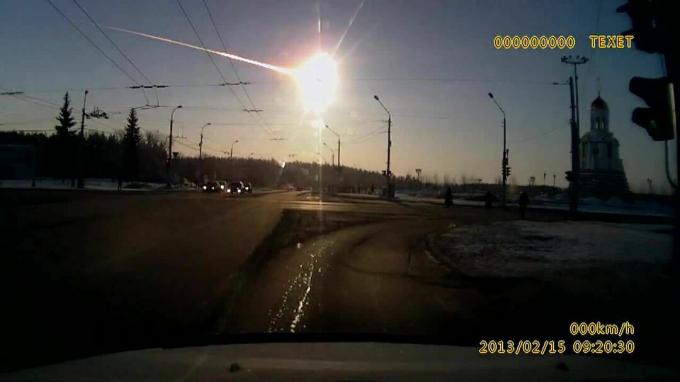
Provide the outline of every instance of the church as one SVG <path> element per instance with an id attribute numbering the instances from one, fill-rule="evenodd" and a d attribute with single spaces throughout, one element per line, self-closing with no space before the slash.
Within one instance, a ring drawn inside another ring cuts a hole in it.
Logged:
<path id="1" fill-rule="evenodd" d="M 580 192 L 581 196 L 593 196 L 604 199 L 614 196 L 624 197 L 629 194 L 629 190 L 627 180 L 619 152 L 619 143 L 609 128 L 609 109 L 607 104 L 599 95 L 592 103 L 591 107 L 590 130 L 580 138 Z"/>

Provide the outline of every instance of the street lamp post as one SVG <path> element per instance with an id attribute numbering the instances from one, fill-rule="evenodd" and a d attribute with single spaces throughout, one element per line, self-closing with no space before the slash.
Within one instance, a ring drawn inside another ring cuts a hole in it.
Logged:
<path id="1" fill-rule="evenodd" d="M 200 138 L 199 145 L 199 161 L 202 161 L 202 150 L 203 138 L 204 128 L 211 125 L 210 121 L 209 123 L 205 123 L 201 128 Z"/>
<path id="2" fill-rule="evenodd" d="M 575 215 L 578 211 L 578 206 L 580 175 L 580 158 L 579 154 L 580 142 L 580 115 L 577 66 L 588 62 L 590 60 L 586 57 L 576 55 L 575 57 L 569 56 L 565 56 L 561 57 L 561 62 L 569 65 L 573 65 L 574 71 L 574 75 L 572 79 L 571 76 L 569 82 L 571 93 L 572 114 L 571 131 L 571 147 L 572 167 L 570 179 L 570 212 Z"/>
<path id="3" fill-rule="evenodd" d="M 200 180 L 201 185 L 205 180 L 203 164 L 202 153 L 203 138 L 204 128 L 211 125 L 211 123 L 209 122 L 204 124 L 201 128 L 200 138 L 199 145 L 199 152 Z"/>
<path id="4" fill-rule="evenodd" d="M 340 135 L 332 129 L 328 126 L 330 125 L 325 125 L 325 127 L 335 135 L 336 135 L 337 139 L 337 166 L 339 169 L 341 165 L 340 156 L 341 144 Z"/>
<path id="5" fill-rule="evenodd" d="M 573 77 L 571 76 L 567 82 L 561 83 L 554 82 L 553 85 L 568 85 L 570 89 L 570 101 L 571 117 L 570 121 L 571 139 L 571 170 L 568 175 L 570 204 L 570 213 L 575 214 L 578 210 L 579 186 L 580 161 L 579 150 L 580 145 L 579 142 L 580 136 L 578 120 L 578 104 L 576 103 L 575 88 L 575 82 Z"/>
<path id="6" fill-rule="evenodd" d="M 230 155 L 229 158 L 232 159 L 233 155 L 233 150 L 234 144 L 239 143 L 239 140 L 234 140 L 231 145 L 230 151 Z"/>
<path id="7" fill-rule="evenodd" d="M 503 116 L 503 141 L 502 164 L 501 168 L 502 172 L 502 182 L 501 203 L 505 208 L 506 202 L 506 192 L 507 174 L 508 174 L 507 170 L 509 162 L 508 157 L 508 153 L 506 137 L 506 115 L 503 109 L 499 104 L 494 97 L 492 93 L 488 93 L 489 96 L 501 112 Z"/>
<path id="8" fill-rule="evenodd" d="M 176 110 L 177 110 L 183 107 L 178 104 L 171 112 L 170 124 L 169 143 L 168 151 L 167 170 L 167 187 L 169 188 L 171 185 L 172 157 L 173 157 L 172 151 L 173 135 L 173 126 L 174 114 Z"/>
<path id="9" fill-rule="evenodd" d="M 386 112 L 388 116 L 388 133 L 387 142 L 387 168 L 385 174 L 387 186 L 387 198 L 393 198 L 393 191 L 391 183 L 390 158 L 391 156 L 391 115 L 390 111 L 386 108 L 377 95 L 374 95 L 374 99 L 381 105 Z"/>
<path id="10" fill-rule="evenodd" d="M 326 142 L 323 142 L 323 144 L 326 148 L 330 150 L 332 154 L 332 158 L 331 165 L 334 166 L 335 164 L 335 154 L 334 150 L 327 145 Z M 339 156 L 338 157 L 339 159 Z"/>

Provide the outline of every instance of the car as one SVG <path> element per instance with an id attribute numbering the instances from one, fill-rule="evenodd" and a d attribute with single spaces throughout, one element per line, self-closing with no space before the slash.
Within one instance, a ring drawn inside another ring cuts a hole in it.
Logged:
<path id="1" fill-rule="evenodd" d="M 251 193 L 252 193 L 252 187 L 251 183 L 247 182 L 242 182 L 244 185 L 244 192 Z"/>
<path id="2" fill-rule="evenodd" d="M 211 181 L 206 183 L 202 186 L 203 191 L 206 192 L 221 192 L 225 188 L 219 184 L 219 183 L 215 181 Z"/>
<path id="3" fill-rule="evenodd" d="M 229 194 L 234 195 L 239 195 L 243 193 L 245 187 L 243 183 L 239 181 L 240 182 L 231 182 L 227 188 L 226 192 Z"/>

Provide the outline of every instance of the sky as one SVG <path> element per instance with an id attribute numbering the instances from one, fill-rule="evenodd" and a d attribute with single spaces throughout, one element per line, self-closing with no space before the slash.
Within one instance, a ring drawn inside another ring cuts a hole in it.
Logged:
<path id="1" fill-rule="evenodd" d="M 644 130 L 630 122 L 631 111 L 644 103 L 627 90 L 631 76 L 656 77 L 662 75 L 661 57 L 631 49 L 598 51 L 590 47 L 588 34 L 617 34 L 630 28 L 630 18 L 615 11 L 624 0 L 539 1 L 503 1 L 365 0 L 324 1 L 250 0 L 243 1 L 195 0 L 175 0 L 51 0 L 101 50 L 97 50 L 45 0 L 4 0 L 0 2 L 0 91 L 23 91 L 25 97 L 0 96 L 0 130 L 52 130 L 63 95 L 68 90 L 77 111 L 82 107 L 84 89 L 88 89 L 88 111 L 95 106 L 110 114 L 110 120 L 86 120 L 88 131 L 114 132 L 123 128 L 129 109 L 149 104 L 162 106 L 138 111 L 142 130 L 168 135 L 171 108 L 183 105 L 175 114 L 175 149 L 183 155 L 196 155 L 201 126 L 210 122 L 204 133 L 204 150 L 207 155 L 224 156 L 235 139 L 234 156 L 316 161 L 319 153 L 330 163 L 331 153 L 321 142 L 335 148 L 336 136 L 318 127 L 325 123 L 342 136 L 341 164 L 382 171 L 386 161 L 386 113 L 372 97 L 377 94 L 392 114 L 392 171 L 398 175 L 413 174 L 418 167 L 426 179 L 463 176 L 492 183 L 499 177 L 502 142 L 502 116 L 487 94 L 491 91 L 506 113 L 512 183 L 526 184 L 532 175 L 540 185 L 545 173 L 549 185 L 555 173 L 557 186 L 565 186 L 564 172 L 570 168 L 569 87 L 552 85 L 567 80 L 574 69 L 559 60 L 563 55 L 584 55 L 591 61 L 579 67 L 581 134 L 590 129 L 590 104 L 599 91 L 610 107 L 610 129 L 617 139 L 631 189 L 646 192 L 649 177 L 656 192 L 670 192 L 664 170 L 663 143 L 652 141 Z M 106 28 L 115 26 L 197 45 L 202 45 L 181 9 L 183 8 L 207 49 L 224 50 L 210 19 L 210 13 L 230 53 L 286 68 L 297 67 L 318 52 L 328 52 L 337 61 L 339 81 L 333 104 L 320 115 L 305 111 L 296 82 L 289 76 L 257 66 L 213 56 L 219 72 L 204 52 Z M 573 50 L 498 50 L 493 47 L 494 35 L 574 35 L 577 44 Z M 78 3 L 132 62 L 128 62 L 78 7 Z M 143 91 L 127 87 L 148 81 L 169 88 Z M 219 86 L 222 80 L 250 82 L 243 86 Z M 244 112 L 243 107 L 263 110 L 257 114 Z"/>

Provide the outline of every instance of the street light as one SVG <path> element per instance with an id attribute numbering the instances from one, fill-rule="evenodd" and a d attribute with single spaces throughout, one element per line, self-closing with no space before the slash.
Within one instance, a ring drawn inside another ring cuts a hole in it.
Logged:
<path id="1" fill-rule="evenodd" d="M 209 123 L 205 123 L 201 128 L 200 138 L 199 145 L 199 161 L 202 160 L 202 148 L 203 138 L 204 128 L 211 125 L 210 121 Z"/>
<path id="2" fill-rule="evenodd" d="M 393 193 L 391 182 L 390 160 L 391 152 L 391 115 L 390 111 L 386 108 L 379 98 L 378 95 L 374 95 L 374 99 L 379 103 L 386 112 L 388 116 L 388 134 L 387 141 L 388 139 L 387 146 L 387 168 L 385 173 L 387 186 L 387 197 L 392 199 Z"/>
<path id="3" fill-rule="evenodd" d="M 337 159 L 338 159 L 337 164 L 337 166 L 339 169 L 341 164 L 340 159 L 341 159 L 340 156 L 341 144 L 340 135 L 332 129 L 328 126 L 330 125 L 325 125 L 326 128 L 330 131 L 337 136 L 338 140 L 337 145 L 337 154 L 338 152 Z"/>
<path id="4" fill-rule="evenodd" d="M 183 107 L 179 105 L 172 109 L 170 121 L 169 145 L 168 151 L 167 170 L 167 187 L 170 187 L 171 183 L 172 156 L 173 131 L 173 124 L 174 114 L 176 110 Z"/>
<path id="5" fill-rule="evenodd" d="M 230 154 L 230 158 L 229 156 L 230 160 L 233 156 L 233 150 L 234 144 L 239 143 L 239 140 L 234 140 L 231 145 Z"/>
<path id="6" fill-rule="evenodd" d="M 553 85 L 565 85 L 569 86 L 570 92 L 570 99 L 571 117 L 570 121 L 571 139 L 571 168 L 570 175 L 568 175 L 569 184 L 570 212 L 574 215 L 578 210 L 578 202 L 579 186 L 578 175 L 580 171 L 580 158 L 579 154 L 580 140 L 580 135 L 578 121 L 579 117 L 578 110 L 577 93 L 575 85 L 575 77 L 570 77 L 567 81 L 562 83 L 558 82 L 553 82 Z M 576 64 L 574 64 L 575 71 L 576 73 Z M 563 62 L 565 62 L 565 57 L 563 57 Z"/>
<path id="7" fill-rule="evenodd" d="M 501 168 L 502 172 L 502 190 L 501 194 L 502 206 L 506 206 L 506 189 L 507 177 L 508 171 L 506 170 L 508 166 L 508 150 L 506 147 L 506 115 L 503 109 L 496 100 L 491 92 L 488 93 L 489 96 L 501 112 L 503 116 L 503 141 L 502 164 Z"/>
<path id="8" fill-rule="evenodd" d="M 330 150 L 332 154 L 332 160 L 331 165 L 334 166 L 335 164 L 335 154 L 334 150 L 327 145 L 326 142 L 323 142 L 323 144 L 326 148 Z"/>

